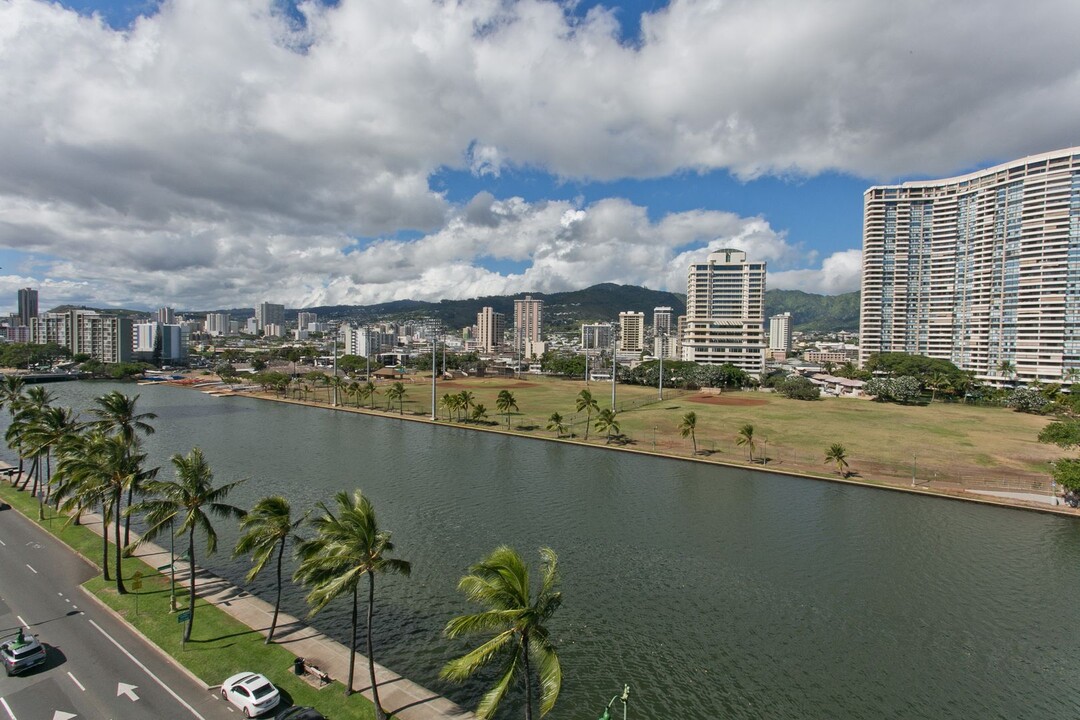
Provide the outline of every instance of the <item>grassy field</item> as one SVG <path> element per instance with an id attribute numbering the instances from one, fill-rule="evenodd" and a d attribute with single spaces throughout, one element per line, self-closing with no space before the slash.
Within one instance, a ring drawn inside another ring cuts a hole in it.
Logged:
<path id="1" fill-rule="evenodd" d="M 136 557 L 123 560 L 123 575 L 128 594 L 121 596 L 116 593 L 114 582 L 105 582 L 100 574 L 86 583 L 84 588 L 121 615 L 124 619 L 208 685 L 215 685 L 236 672 L 258 668 L 296 705 L 312 705 L 331 718 L 374 718 L 373 705 L 360 694 L 344 697 L 344 685 L 336 682 L 318 691 L 291 673 L 294 655 L 280 646 L 265 644 L 263 636 L 205 601 L 198 598 L 192 640 L 184 645 L 181 641 L 183 627 L 169 611 L 170 598 L 168 578 Z M 101 537 L 87 528 L 66 523 L 67 518 L 45 507 L 46 519 L 38 524 L 92 561 L 100 562 L 102 549 Z M 5 482 L 0 487 L 0 497 L 37 523 L 38 503 L 28 492 L 19 492 Z M 137 571 L 143 574 L 143 586 L 140 592 L 132 591 L 133 577 Z M 178 587 L 178 602 L 182 610 L 187 604 L 186 589 Z M 110 548 L 110 562 L 114 555 Z"/>
<path id="2" fill-rule="evenodd" d="M 665 400 L 658 401 L 656 388 L 618 385 L 616 395 L 620 428 L 626 447 L 684 457 L 692 456 L 690 439 L 681 437 L 677 426 L 688 411 L 697 413 L 697 440 L 701 459 L 749 465 L 748 447 L 735 445 L 741 425 L 754 425 L 755 463 L 767 455 L 768 467 L 811 475 L 836 473 L 824 461 L 825 449 L 834 442 L 845 446 L 853 475 L 869 482 L 910 483 L 914 469 L 920 485 L 988 486 L 1049 491 L 1049 462 L 1062 457 L 1060 449 L 1038 443 L 1035 436 L 1050 419 L 1002 408 L 940 403 L 910 406 L 879 403 L 857 398 L 824 398 L 814 402 L 791 400 L 767 392 L 726 392 L 716 397 L 665 389 Z M 554 438 L 546 428 L 550 414 L 558 411 L 572 427 L 575 441 L 584 441 L 586 413 L 575 413 L 575 399 L 586 383 L 524 376 L 520 378 L 470 378 L 438 383 L 437 396 L 467 390 L 488 409 L 488 427 L 506 429 L 506 418 L 495 410 L 499 390 L 510 390 L 519 408 L 510 415 L 510 431 Z M 406 384 L 405 415 L 431 416 L 430 376 Z M 611 383 L 591 383 L 588 387 L 602 409 L 611 406 Z M 379 412 L 386 412 L 385 381 L 374 401 Z M 605 437 L 593 428 L 589 434 L 589 444 L 605 445 Z M 327 391 L 319 389 L 307 397 L 320 403 L 327 399 Z M 439 422 L 451 422 L 445 412 L 439 407 Z"/>

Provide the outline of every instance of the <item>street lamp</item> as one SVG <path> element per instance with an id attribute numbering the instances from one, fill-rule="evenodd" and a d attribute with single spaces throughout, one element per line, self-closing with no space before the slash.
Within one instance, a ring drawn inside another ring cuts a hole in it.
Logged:
<path id="1" fill-rule="evenodd" d="M 659 371 L 658 394 L 658 400 L 663 401 L 663 361 L 666 348 L 666 344 L 664 341 L 666 334 L 661 328 L 660 332 L 659 355 Z"/>
<path id="2" fill-rule="evenodd" d="M 617 325 L 613 322 L 611 326 L 612 344 L 611 392 L 611 407 L 613 414 L 616 410 L 616 377 L 617 359 L 616 352 Z"/>
<path id="3" fill-rule="evenodd" d="M 630 685 L 624 685 L 624 689 L 621 696 L 613 696 L 605 708 L 598 720 L 611 720 L 611 714 L 610 710 L 612 705 L 615 701 L 617 699 L 621 700 L 623 707 L 623 720 L 626 720 L 626 710 L 630 689 Z"/>
<path id="4" fill-rule="evenodd" d="M 916 487 L 917 458 L 917 456 L 913 454 L 912 483 L 912 487 Z"/>
<path id="5" fill-rule="evenodd" d="M 436 414 L 436 407 L 437 385 L 436 376 L 438 336 L 439 327 L 437 324 L 433 332 L 432 341 L 432 377 L 431 400 L 431 420 L 434 421 L 437 419 Z"/>

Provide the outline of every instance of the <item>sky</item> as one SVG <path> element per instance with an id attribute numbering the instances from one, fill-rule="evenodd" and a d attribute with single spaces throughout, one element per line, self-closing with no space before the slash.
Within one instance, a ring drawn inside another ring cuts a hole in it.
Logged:
<path id="1" fill-rule="evenodd" d="M 862 194 L 871 185 L 956 175 L 1024 156 L 1080 144 L 1080 47 L 1073 37 L 1080 15 L 1076 0 L 885 3 L 860 0 L 393 0 L 65 0 L 0 0 L 0 311 L 14 311 L 18 287 L 38 288 L 42 310 L 67 302 L 101 307 L 215 309 L 278 302 L 293 307 L 562 291 L 609 281 L 685 293 L 687 266 L 713 249 L 735 247 L 768 264 L 768 287 L 832 294 L 859 289 Z"/>

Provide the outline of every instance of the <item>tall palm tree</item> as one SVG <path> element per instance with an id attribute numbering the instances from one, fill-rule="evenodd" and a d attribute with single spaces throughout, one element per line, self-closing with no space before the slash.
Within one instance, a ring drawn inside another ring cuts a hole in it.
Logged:
<path id="1" fill-rule="evenodd" d="M 23 398 L 23 391 L 25 384 L 21 377 L 13 375 L 5 375 L 0 386 L 0 407 L 7 407 L 13 421 Z M 24 458 L 17 445 L 13 443 L 13 438 L 6 435 L 6 440 L 10 448 L 16 451 L 19 459 L 18 473 L 12 480 L 13 486 L 21 478 L 24 465 Z"/>
<path id="2" fill-rule="evenodd" d="M 460 402 L 460 397 L 456 394 L 447 393 L 440 399 L 440 405 L 447 411 L 447 421 L 450 422 L 452 413 L 455 413 Z"/>
<path id="3" fill-rule="evenodd" d="M 487 417 L 487 411 L 486 406 L 480 403 L 475 403 L 470 414 L 470 418 L 473 422 L 478 424 Z"/>
<path id="4" fill-rule="evenodd" d="M 507 428 L 510 429 L 510 414 L 511 410 L 518 410 L 518 406 L 513 395 L 509 390 L 504 389 L 499 392 L 496 402 L 496 406 L 498 410 L 506 415 Z"/>
<path id="5" fill-rule="evenodd" d="M 555 431 L 556 438 L 562 437 L 567 428 L 563 418 L 560 413 L 554 411 L 550 417 L 549 417 L 546 429 Z"/>
<path id="6" fill-rule="evenodd" d="M 585 427 L 585 435 L 584 440 L 588 441 L 589 428 L 591 421 L 591 413 L 598 410 L 598 403 L 588 389 L 582 389 L 576 400 L 576 412 L 586 411 L 587 415 L 587 419 Z"/>
<path id="7" fill-rule="evenodd" d="M 748 447 L 750 461 L 753 462 L 753 454 L 755 446 L 754 431 L 754 426 L 751 424 L 743 424 L 740 429 L 736 441 L 738 445 L 742 446 L 744 445 Z"/>
<path id="8" fill-rule="evenodd" d="M 30 388 L 18 402 L 11 426 L 15 428 L 16 444 L 24 452 L 20 453 L 32 460 L 29 476 L 24 480 L 23 489 L 33 477 L 32 496 L 37 497 L 44 492 L 41 480 L 42 452 L 35 447 L 31 439 L 35 429 L 40 423 L 44 414 L 54 399 L 54 395 L 41 385 Z"/>
<path id="9" fill-rule="evenodd" d="M 387 391 L 388 405 L 388 410 L 391 410 L 391 405 L 395 400 L 399 405 L 399 414 L 403 414 L 403 402 L 407 393 L 405 385 L 400 381 L 395 381 Z"/>
<path id="10" fill-rule="evenodd" d="M 253 565 L 246 578 L 249 583 L 266 567 L 276 551 L 276 597 L 272 622 L 265 643 L 271 643 L 278 619 L 282 588 L 282 567 L 285 548 L 290 539 L 297 543 L 303 541 L 295 531 L 308 515 L 292 521 L 292 511 L 289 503 L 283 496 L 270 496 L 259 500 L 251 510 L 241 520 L 242 533 L 235 548 L 234 556 L 253 553 Z"/>
<path id="11" fill-rule="evenodd" d="M 1001 374 L 1004 379 L 1008 380 L 1014 378 L 1016 374 L 1016 367 L 1014 363 L 1008 360 L 1003 360 L 998 363 L 996 370 Z"/>
<path id="12" fill-rule="evenodd" d="M 940 372 L 936 372 L 931 374 L 926 383 L 932 392 L 931 402 L 936 401 L 936 393 L 939 391 L 946 391 L 952 386 L 948 376 Z"/>
<path id="13" fill-rule="evenodd" d="M 238 481 L 215 487 L 212 471 L 201 450 L 196 447 L 186 455 L 174 454 L 171 459 L 176 473 L 176 480 L 147 483 L 146 490 L 149 499 L 138 504 L 133 510 L 144 513 L 149 527 L 142 539 L 150 542 L 169 529 L 179 538 L 187 534 L 188 546 L 187 552 L 190 564 L 188 618 L 183 637 L 184 642 L 190 639 L 195 615 L 195 530 L 201 530 L 205 536 L 207 554 L 214 554 L 217 548 L 217 534 L 210 516 L 226 519 L 241 519 L 245 514 L 241 508 L 224 502 L 233 489 L 245 481 Z M 174 528 L 174 518 L 180 521 Z"/>
<path id="14" fill-rule="evenodd" d="M 298 549 L 300 564 L 295 573 L 294 578 L 312 589 L 307 598 L 313 616 L 324 608 L 328 603 L 342 595 L 351 594 L 352 598 L 350 657 L 346 695 L 352 693 L 355 658 L 359 582 L 365 574 L 368 578 L 367 629 L 366 649 L 374 706 L 378 720 L 385 720 L 386 714 L 381 705 L 375 674 L 372 635 L 372 623 L 374 607 L 375 573 L 411 574 L 410 562 L 387 556 L 395 549 L 389 532 L 380 530 L 371 501 L 357 489 L 351 497 L 343 491 L 335 496 L 337 515 L 323 503 L 318 504 L 321 511 L 311 522 L 317 536 L 301 543 Z"/>
<path id="15" fill-rule="evenodd" d="M 693 449 L 693 454 L 697 456 L 696 435 L 696 412 L 690 411 L 685 414 L 680 421 L 679 428 L 680 433 L 683 438 L 690 437 L 692 441 Z"/>
<path id="16" fill-rule="evenodd" d="M 515 550 L 501 545 L 479 563 L 471 567 L 458 586 L 468 599 L 485 607 L 484 611 L 452 618 L 443 632 L 451 638 L 473 633 L 496 633 L 493 637 L 466 654 L 447 663 L 440 673 L 441 677 L 462 682 L 497 658 L 502 659 L 496 683 L 481 699 L 475 714 L 485 720 L 492 717 L 511 686 L 520 676 L 525 690 L 525 719 L 532 719 L 533 672 L 539 681 L 540 715 L 546 715 L 554 706 L 561 688 L 561 667 L 555 646 L 545 624 L 561 605 L 562 597 L 555 589 L 558 579 L 557 555 L 549 548 L 541 548 L 540 553 L 542 563 L 540 588 L 534 594 L 527 565 Z"/>
<path id="17" fill-rule="evenodd" d="M 148 436 L 156 431 L 148 421 L 158 418 L 155 413 L 140 413 L 135 410 L 139 396 L 129 397 L 116 390 L 95 399 L 95 407 L 90 408 L 90 413 L 98 418 L 92 425 L 105 434 L 117 433 L 133 453 L 139 448 L 139 435 Z M 135 494 L 142 491 L 139 482 L 135 481 L 128 488 L 126 503 L 130 508 Z M 130 512 L 125 517 L 124 538 L 125 547 L 130 544 Z"/>
<path id="18" fill-rule="evenodd" d="M 470 417 L 470 409 L 475 402 L 475 399 L 473 393 L 466 390 L 463 390 L 458 393 L 460 400 L 460 408 L 466 420 Z"/>
<path id="19" fill-rule="evenodd" d="M 602 432 L 606 432 L 606 444 L 610 444 L 612 432 L 618 434 L 620 431 L 620 427 L 616 417 L 615 411 L 610 408 L 605 408 L 598 413 L 596 424 L 596 429 Z"/>
<path id="20" fill-rule="evenodd" d="M 45 463 L 45 477 L 43 483 L 44 490 L 39 495 L 39 519 L 43 519 L 43 504 L 40 497 L 44 494 L 44 502 L 48 502 L 52 479 L 51 458 L 59 446 L 63 442 L 75 431 L 76 423 L 73 411 L 68 408 L 49 406 L 39 412 L 27 429 L 26 438 L 31 453 L 39 459 L 44 455 Z"/>
<path id="21" fill-rule="evenodd" d="M 56 477 L 57 488 L 54 495 L 60 501 L 60 509 L 65 512 L 74 512 L 75 523 L 84 509 L 100 506 L 102 521 L 102 559 L 103 579 L 110 582 L 109 545 L 108 525 L 113 513 L 113 493 L 107 481 L 105 450 L 106 437 L 100 433 L 92 432 L 74 434 L 61 445 Z"/>
<path id="22" fill-rule="evenodd" d="M 846 449 L 841 443 L 834 443 L 826 450 L 825 459 L 825 463 L 835 463 L 838 473 L 843 477 L 847 477 L 848 474 L 846 469 L 849 464 L 847 460 Z"/>

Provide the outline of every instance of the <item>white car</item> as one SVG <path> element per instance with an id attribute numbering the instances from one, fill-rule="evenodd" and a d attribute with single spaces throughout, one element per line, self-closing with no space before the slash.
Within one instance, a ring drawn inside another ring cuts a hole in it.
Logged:
<path id="1" fill-rule="evenodd" d="M 222 698 L 241 710 L 247 718 L 251 718 L 267 712 L 277 706 L 280 701 L 280 695 L 278 690 L 267 678 L 260 674 L 247 672 L 243 672 L 230 677 L 222 684 L 221 691 Z"/>

